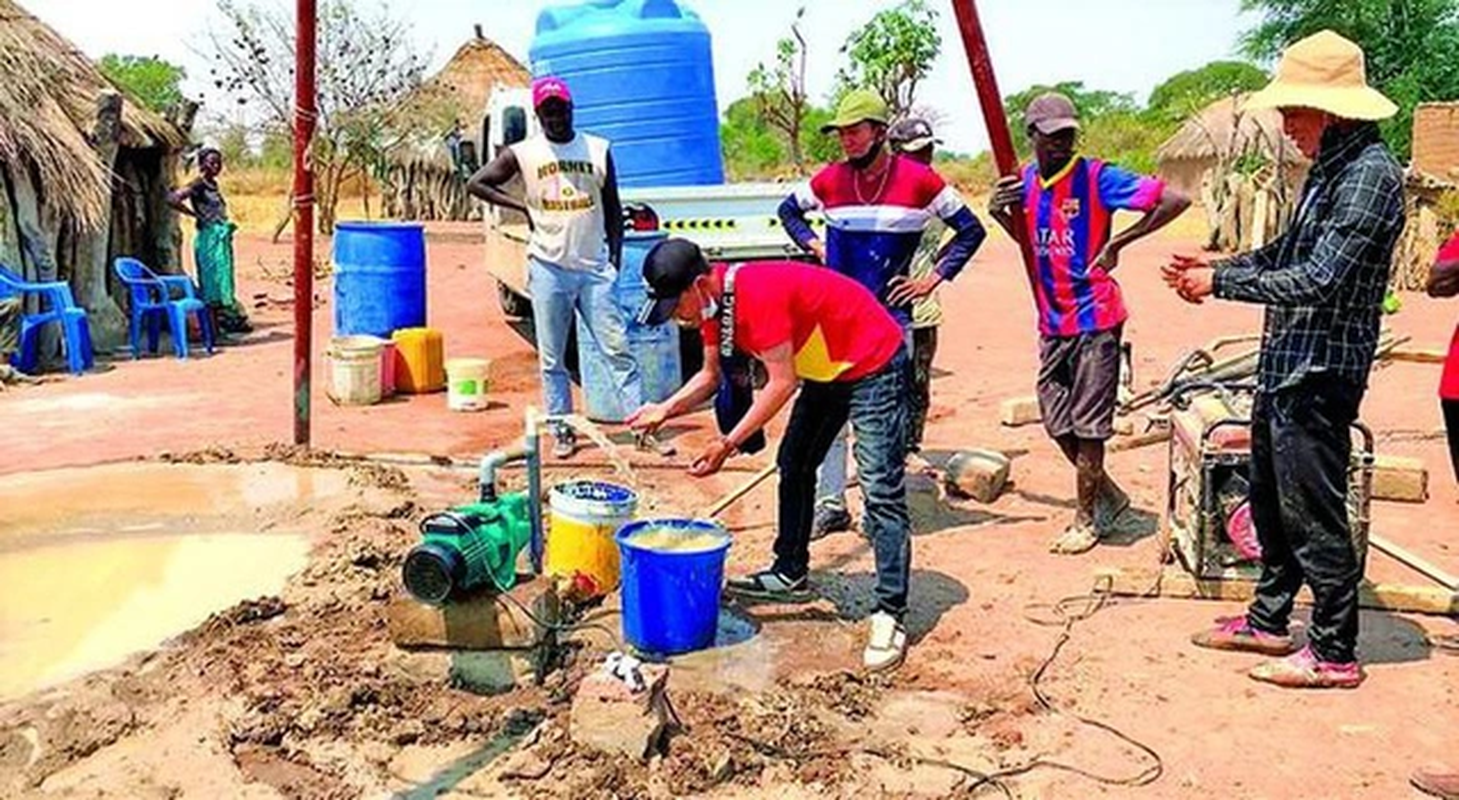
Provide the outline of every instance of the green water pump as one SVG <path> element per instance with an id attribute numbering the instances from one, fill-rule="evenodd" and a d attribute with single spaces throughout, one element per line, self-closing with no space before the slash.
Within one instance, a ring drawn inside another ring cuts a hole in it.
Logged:
<path id="1" fill-rule="evenodd" d="M 422 541 L 408 555 L 403 566 L 403 582 L 412 596 L 428 604 L 443 605 L 453 597 L 483 585 L 504 592 L 515 584 L 518 553 L 532 541 L 532 525 L 527 493 L 488 494 L 479 502 L 461 506 L 426 517 L 421 524 Z"/>

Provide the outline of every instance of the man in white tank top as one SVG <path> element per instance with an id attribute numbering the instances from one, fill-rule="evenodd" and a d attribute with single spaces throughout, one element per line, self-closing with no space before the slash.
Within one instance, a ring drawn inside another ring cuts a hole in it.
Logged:
<path id="1" fill-rule="evenodd" d="M 524 213 L 531 231 L 528 242 L 529 280 L 546 411 L 553 415 L 572 413 L 571 385 L 564 358 L 575 312 L 581 316 L 590 339 L 579 353 L 605 361 L 627 408 L 641 405 L 642 391 L 639 370 L 627 346 L 625 319 L 612 294 L 623 247 L 623 215 L 608 141 L 574 130 L 572 99 L 567 86 L 557 77 L 542 77 L 532 83 L 532 101 L 543 133 L 508 147 L 470 179 L 467 191 L 484 201 Z M 556 425 L 554 455 L 569 458 L 577 447 L 572 429 Z M 517 174 L 522 177 L 526 195 L 520 200 L 503 189 Z M 640 439 L 639 447 L 655 447 L 672 452 L 649 439 Z"/>

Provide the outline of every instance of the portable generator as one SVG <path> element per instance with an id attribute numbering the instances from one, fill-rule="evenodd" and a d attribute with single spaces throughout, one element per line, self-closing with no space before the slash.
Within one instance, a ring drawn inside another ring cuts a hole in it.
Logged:
<path id="1" fill-rule="evenodd" d="M 1166 558 L 1176 557 L 1194 577 L 1212 579 L 1235 578 L 1251 579 L 1259 575 L 1261 550 L 1249 507 L 1247 478 L 1251 460 L 1251 423 L 1252 389 L 1249 385 L 1204 383 L 1183 387 L 1169 398 L 1176 409 L 1170 414 L 1171 436 L 1169 441 L 1167 503 L 1163 523 L 1167 546 Z M 1353 423 L 1354 443 L 1347 498 L 1351 534 L 1360 565 L 1364 563 L 1368 546 L 1375 442 L 1369 429 L 1360 422 Z"/>

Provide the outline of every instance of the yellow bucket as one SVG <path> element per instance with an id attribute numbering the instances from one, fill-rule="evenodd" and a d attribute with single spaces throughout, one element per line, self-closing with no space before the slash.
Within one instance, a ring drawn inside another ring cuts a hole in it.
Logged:
<path id="1" fill-rule="evenodd" d="M 578 576 L 591 582 L 595 593 L 604 594 L 617 588 L 620 582 L 620 565 L 619 548 L 614 538 L 618 528 L 633 519 L 638 499 L 636 493 L 627 487 L 605 482 L 582 480 L 556 485 L 549 493 L 550 525 L 546 539 L 545 570 L 548 575 L 572 578 Z"/>

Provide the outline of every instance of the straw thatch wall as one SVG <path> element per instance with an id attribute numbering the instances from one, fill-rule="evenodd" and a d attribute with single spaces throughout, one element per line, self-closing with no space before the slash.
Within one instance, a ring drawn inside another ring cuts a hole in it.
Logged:
<path id="1" fill-rule="evenodd" d="M 109 349 L 125 340 L 126 323 L 115 298 L 124 295 L 110 278 L 110 262 L 118 255 L 136 255 L 162 271 L 180 272 L 179 232 L 175 215 L 165 201 L 195 108 L 178 110 L 186 119 L 168 121 L 122 96 L 82 53 L 12 0 L 0 0 L 0 123 L 0 261 L 35 280 L 68 280 L 78 302 L 87 308 L 96 346 Z M 52 356 L 56 343 L 42 341 L 43 356 Z"/>
<path id="2" fill-rule="evenodd" d="M 1246 95 L 1238 94 L 1214 102 L 1185 122 L 1157 151 L 1158 170 L 1160 175 L 1174 186 L 1192 195 L 1198 193 L 1204 175 L 1212 169 L 1219 170 L 1248 156 L 1256 156 L 1270 163 L 1282 162 L 1298 176 L 1304 176 L 1309 162 L 1284 133 L 1280 113 L 1270 109 L 1246 111 L 1242 108 Z"/>
<path id="3" fill-rule="evenodd" d="M 1243 110 L 1245 95 L 1237 94 L 1214 102 L 1188 120 L 1157 150 L 1158 172 L 1171 185 L 1202 200 L 1210 233 L 1207 245 L 1212 250 L 1244 250 L 1259 246 L 1285 230 L 1300 186 L 1310 164 L 1283 131 L 1280 113 L 1274 110 Z"/>
<path id="4" fill-rule="evenodd" d="M 491 157 L 482 152 L 482 123 L 490 94 L 497 86 L 524 87 L 531 81 L 527 69 L 501 47 L 485 37 L 479 25 L 475 37 L 462 45 L 444 68 L 402 103 L 399 112 L 416 132 L 390 151 L 382 182 L 384 209 L 388 216 L 422 220 L 466 220 L 479 216 L 479 205 L 468 197 L 447 145 L 447 135 L 458 122 L 461 139 L 474 145 L 479 163 Z"/>

